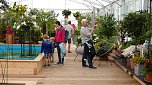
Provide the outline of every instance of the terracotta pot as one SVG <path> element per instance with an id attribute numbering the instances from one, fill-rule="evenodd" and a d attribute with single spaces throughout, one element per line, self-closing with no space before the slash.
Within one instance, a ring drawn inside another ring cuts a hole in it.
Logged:
<path id="1" fill-rule="evenodd" d="M 143 79 L 147 82 L 152 83 L 152 73 L 148 73 L 145 75 L 145 79 Z"/>
<path id="2" fill-rule="evenodd" d="M 65 18 L 68 18 L 68 16 L 65 16 Z"/>

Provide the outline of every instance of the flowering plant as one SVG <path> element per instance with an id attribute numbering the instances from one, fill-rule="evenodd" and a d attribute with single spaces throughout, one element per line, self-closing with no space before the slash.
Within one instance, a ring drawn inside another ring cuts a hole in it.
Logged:
<path id="1" fill-rule="evenodd" d="M 141 54 L 135 53 L 133 56 L 133 62 L 137 64 L 144 64 L 146 59 L 145 57 L 140 55 Z"/>
<path id="2" fill-rule="evenodd" d="M 148 60 L 147 58 L 144 66 L 144 70 L 146 74 L 148 73 L 152 73 L 152 61 L 149 57 Z"/>

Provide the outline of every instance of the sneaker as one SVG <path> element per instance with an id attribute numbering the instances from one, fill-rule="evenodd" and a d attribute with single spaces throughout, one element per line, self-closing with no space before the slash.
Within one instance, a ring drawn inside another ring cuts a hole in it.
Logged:
<path id="1" fill-rule="evenodd" d="M 90 67 L 87 65 L 81 65 L 84 67 Z"/>
<path id="2" fill-rule="evenodd" d="M 68 51 L 68 53 L 73 53 L 70 51 Z"/>
<path id="3" fill-rule="evenodd" d="M 92 69 L 97 69 L 97 67 L 91 66 L 88 67 Z"/>
<path id="4" fill-rule="evenodd" d="M 52 63 L 54 63 L 53 59 L 51 62 Z"/>
<path id="5" fill-rule="evenodd" d="M 57 62 L 57 64 L 62 64 L 59 62 Z"/>

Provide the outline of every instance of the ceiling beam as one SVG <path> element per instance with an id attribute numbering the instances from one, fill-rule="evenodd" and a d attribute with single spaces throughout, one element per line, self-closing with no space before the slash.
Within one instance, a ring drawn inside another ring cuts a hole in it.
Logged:
<path id="1" fill-rule="evenodd" d="M 116 2 L 120 0 L 114 0 L 116 1 L 113 0 L 112 2 L 105 6 L 106 7 L 110 5 L 111 4 L 116 3 L 114 2 L 118 3 Z"/>
<path id="2" fill-rule="evenodd" d="M 102 5 L 102 7 L 105 7 L 105 5 L 98 0 L 96 0 L 98 3 Z"/>
<path id="3" fill-rule="evenodd" d="M 103 1 L 109 3 L 113 2 L 109 0 L 100 0 L 98 1 Z"/>
<path id="4" fill-rule="evenodd" d="M 82 0 L 86 2 L 87 2 L 92 5 L 95 6 L 93 5 L 100 6 L 95 8 L 100 8 L 98 7 L 102 8 L 103 6 L 102 7 L 103 3 L 102 5 L 98 3 L 88 0 Z"/>
<path id="5" fill-rule="evenodd" d="M 77 0 L 68 0 L 71 1 L 85 6 L 91 10 L 92 10 L 92 5 L 90 5 L 80 2 Z M 90 9 L 90 7 L 91 7 L 91 8 Z"/>

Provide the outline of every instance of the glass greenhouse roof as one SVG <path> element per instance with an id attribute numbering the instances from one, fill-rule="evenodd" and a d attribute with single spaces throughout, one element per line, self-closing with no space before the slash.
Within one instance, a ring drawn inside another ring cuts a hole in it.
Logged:
<path id="1" fill-rule="evenodd" d="M 67 9 L 74 10 L 79 9 L 81 10 L 86 9 L 90 10 L 88 9 L 92 9 L 92 7 L 99 8 L 99 9 L 110 4 L 111 3 L 115 1 L 118 1 L 116 0 L 6 0 L 11 4 L 15 3 L 13 2 L 18 2 L 16 3 L 26 5 L 30 8 L 42 8 L 46 9 L 59 10 Z"/>

